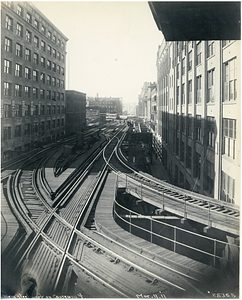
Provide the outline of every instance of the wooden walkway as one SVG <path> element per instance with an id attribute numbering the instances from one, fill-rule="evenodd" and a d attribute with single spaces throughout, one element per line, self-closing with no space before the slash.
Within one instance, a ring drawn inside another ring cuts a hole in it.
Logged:
<path id="1" fill-rule="evenodd" d="M 105 187 L 102 192 L 96 208 L 95 216 L 95 220 L 96 226 L 99 231 L 125 246 L 129 247 L 133 250 L 157 261 L 168 264 L 168 265 L 178 269 L 181 269 L 185 267 L 189 269 L 204 275 L 210 273 L 216 270 L 212 267 L 166 249 L 162 247 L 147 241 L 130 233 L 119 226 L 115 221 L 113 217 L 113 205 L 115 197 L 116 180 L 116 176 L 114 173 L 110 173 L 107 178 L 106 182 Z"/>

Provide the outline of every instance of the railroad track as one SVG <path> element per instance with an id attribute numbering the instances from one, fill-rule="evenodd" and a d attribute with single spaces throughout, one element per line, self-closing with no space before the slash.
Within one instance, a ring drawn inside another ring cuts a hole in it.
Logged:
<path id="1" fill-rule="evenodd" d="M 72 295 L 80 297 L 96 297 L 111 298 L 136 297 L 140 295 L 167 297 L 189 296 L 189 291 L 199 296 L 204 296 L 203 291 L 197 285 L 198 280 L 195 276 L 188 278 L 184 270 L 179 272 L 160 265 L 154 263 L 153 268 L 143 268 L 136 259 L 132 260 L 128 248 L 125 258 L 120 252 L 121 245 L 115 246 L 115 252 L 110 246 L 113 242 L 110 238 L 99 236 L 96 242 L 90 232 L 95 232 L 95 226 L 91 231 L 88 224 L 94 224 L 92 212 L 95 207 L 100 191 L 104 186 L 106 177 L 110 168 L 115 168 L 115 171 L 120 173 L 118 164 L 120 164 L 114 156 L 125 134 L 124 127 L 114 133 L 107 144 L 91 155 L 86 163 L 76 170 L 68 178 L 58 189 L 55 194 L 55 198 L 51 199 L 49 186 L 44 177 L 44 166 L 46 158 L 41 162 L 35 170 L 31 169 L 20 172 L 14 177 L 10 177 L 8 184 L 8 192 L 14 185 L 16 192 L 8 195 L 23 229 L 26 238 L 20 243 L 21 249 L 14 259 L 15 264 L 14 273 L 17 284 L 22 274 L 30 274 L 37 281 L 39 293 L 44 296 L 63 295 Z M 132 169 L 130 176 L 135 177 L 135 173 Z M 140 259 L 147 260 L 144 256 L 140 255 Z"/>

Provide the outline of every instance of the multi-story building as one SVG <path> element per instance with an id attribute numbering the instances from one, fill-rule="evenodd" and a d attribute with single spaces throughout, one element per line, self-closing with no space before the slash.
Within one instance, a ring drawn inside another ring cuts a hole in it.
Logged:
<path id="1" fill-rule="evenodd" d="M 75 134 L 75 133 L 84 131 L 86 128 L 86 94 L 84 93 L 72 90 L 66 90 L 66 134 L 69 135 Z"/>
<path id="2" fill-rule="evenodd" d="M 55 141 L 65 134 L 65 69 L 66 45 L 67 39 L 34 5 L 29 2 L 15 2 L 5 1 L 1 3 L 1 19 L 2 23 L 1 36 L 1 62 L 2 68 L 1 73 L 2 77 L 1 100 L 1 125 L 2 123 L 1 151 L 3 160 L 13 156 L 22 151 L 27 151 L 37 146 L 51 141 Z"/>
<path id="3" fill-rule="evenodd" d="M 214 41 L 169 42 L 164 41 L 158 49 L 157 60 L 158 77 L 157 82 L 158 108 L 158 122 L 157 133 L 162 142 L 162 156 L 163 162 L 173 183 L 187 189 L 229 202 L 240 204 L 240 166 L 241 144 L 240 130 L 241 126 L 240 114 L 241 110 L 240 99 L 241 95 L 237 83 L 241 81 L 240 66 L 240 41 Z"/>
<path id="4" fill-rule="evenodd" d="M 87 102 L 88 103 L 87 106 L 92 107 L 101 107 L 99 108 L 103 111 L 106 111 L 106 113 L 113 114 L 122 115 L 123 106 L 122 103 L 122 98 L 118 98 L 112 97 L 109 98 L 105 97 L 100 97 L 96 96 L 98 97 L 88 97 Z"/>

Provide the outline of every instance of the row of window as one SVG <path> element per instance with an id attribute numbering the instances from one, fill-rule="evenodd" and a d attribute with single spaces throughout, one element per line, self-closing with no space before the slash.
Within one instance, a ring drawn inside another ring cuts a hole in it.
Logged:
<path id="1" fill-rule="evenodd" d="M 32 15 L 28 12 L 26 12 L 25 21 L 35 27 L 35 29 L 40 30 L 43 35 L 45 35 L 47 34 L 48 39 L 57 44 L 57 46 L 62 47 L 60 48 L 64 49 L 64 42 L 57 38 L 55 34 L 52 34 L 52 32 L 48 30 L 46 30 L 46 27 L 42 24 L 40 27 L 40 23 L 35 17 L 33 21 L 33 19 Z M 24 8 L 19 4 L 17 4 L 17 11 L 16 11 L 19 16 L 23 18 L 24 16 Z M 13 9 L 13 2 L 7 1 L 6 0 L 5 4 L 12 9 Z M 6 18 L 6 22 L 10 19 L 11 21 L 12 25 L 13 24 L 13 20 L 11 20 L 12 19 L 9 15 L 7 20 Z"/>
<path id="2" fill-rule="evenodd" d="M 24 100 L 21 104 L 14 104 L 16 103 L 8 104 L 4 104 L 3 109 L 3 117 L 6 118 L 16 117 L 33 116 L 42 115 L 42 116 L 46 115 L 50 115 L 61 114 L 65 113 L 65 108 L 64 106 L 44 105 L 39 104 L 35 105 L 33 103 L 29 104 L 26 104 Z"/>
<path id="3" fill-rule="evenodd" d="M 35 35 L 33 36 L 32 37 L 32 33 L 30 30 L 26 29 L 25 36 L 26 41 L 30 43 L 33 41 L 34 46 L 41 49 L 41 51 L 48 51 L 46 52 L 50 55 L 54 55 L 52 56 L 63 62 L 65 62 L 65 58 L 64 54 L 62 54 L 54 48 L 53 48 L 49 45 L 46 46 L 46 42 L 43 40 L 40 41 L 39 37 Z M 18 23 L 17 22 L 16 31 L 16 36 L 23 38 L 23 32 L 24 30 L 22 25 Z M 13 31 L 12 24 L 12 18 L 10 18 L 7 14 L 6 16 L 6 20 L 5 27 L 10 30 Z M 11 40 L 7 43 L 11 44 Z"/>
<path id="4" fill-rule="evenodd" d="M 13 51 L 13 42 L 11 38 L 5 37 L 4 43 L 4 47 L 5 51 L 12 53 Z M 16 44 L 15 51 L 15 55 L 19 57 L 23 57 L 23 47 L 21 44 L 17 43 Z M 27 48 L 25 50 L 24 57 L 26 60 L 31 61 L 31 50 Z M 61 60 L 61 56 L 60 52 L 57 52 L 57 55 L 55 49 L 53 49 L 53 57 L 59 59 L 57 60 Z M 33 58 L 34 59 L 33 62 L 37 64 L 39 64 L 39 55 L 38 53 L 34 53 Z M 41 66 L 45 67 L 45 57 L 41 56 Z M 50 66 L 51 65 L 51 61 L 49 60 L 46 61 L 49 62 L 50 62 Z M 41 49 L 42 51 L 42 47 L 41 45 Z M 37 57 L 37 59 L 34 58 Z M 48 63 L 47 65 L 48 68 Z M 63 71 L 62 73 L 64 73 Z M 59 67 L 60 69 L 60 66 Z"/>
<path id="5" fill-rule="evenodd" d="M 64 118 L 60 119 L 54 120 L 47 120 L 45 123 L 44 121 L 40 122 L 41 123 L 36 122 L 32 124 L 28 123 L 24 125 L 24 129 L 22 125 L 15 125 L 14 129 L 14 133 L 13 135 L 11 126 L 7 126 L 3 127 L 3 140 L 9 140 L 13 138 L 21 137 L 26 136 L 33 134 L 37 134 L 44 135 L 45 130 L 45 126 L 46 126 L 46 130 L 54 129 L 59 127 L 63 127 L 64 125 Z"/>
<path id="6" fill-rule="evenodd" d="M 23 86 L 19 84 L 15 84 L 14 87 L 14 93 L 13 95 L 16 97 L 20 97 L 31 98 L 31 90 L 32 92 L 32 98 L 36 99 L 41 98 L 39 99 L 44 99 L 56 101 L 57 100 L 64 101 L 64 93 L 62 93 L 54 91 L 42 89 L 35 87 L 24 86 L 23 90 Z M 12 95 L 12 84 L 8 82 L 4 82 L 4 85 L 3 90 L 4 96 L 10 96 Z"/>
<path id="7" fill-rule="evenodd" d="M 224 87 L 223 100 L 224 102 L 229 101 L 233 101 L 237 100 L 237 75 L 236 62 L 236 58 L 224 63 L 224 72 L 223 89 Z M 215 82 L 215 69 L 212 69 L 207 72 L 207 103 L 215 101 L 215 94 L 214 90 Z M 195 88 L 196 88 L 195 99 L 196 103 L 201 103 L 202 97 L 202 76 L 200 75 L 196 77 L 196 81 Z M 185 83 L 180 86 L 177 86 L 176 99 L 177 99 L 176 104 L 179 105 L 180 93 L 181 89 L 181 105 L 185 104 Z M 164 82 L 165 78 L 161 81 L 161 88 L 166 91 L 165 94 L 162 90 L 162 101 L 161 105 L 167 105 L 168 93 L 167 87 Z M 188 104 L 192 104 L 192 79 L 188 83 Z"/>
<path id="8" fill-rule="evenodd" d="M 53 76 L 47 75 L 43 72 L 40 72 L 36 70 L 33 70 L 31 74 L 31 68 L 25 66 L 24 71 L 24 78 L 29 80 L 32 79 L 37 82 L 47 83 L 49 85 L 55 86 L 59 88 L 65 88 L 64 81 L 65 80 L 60 80 L 60 79 Z M 12 74 L 12 62 L 8 60 L 5 59 L 4 62 L 3 68 L 3 72 L 7 74 Z M 23 66 L 17 63 L 16 62 L 14 71 L 14 75 L 18 77 L 23 77 Z"/>

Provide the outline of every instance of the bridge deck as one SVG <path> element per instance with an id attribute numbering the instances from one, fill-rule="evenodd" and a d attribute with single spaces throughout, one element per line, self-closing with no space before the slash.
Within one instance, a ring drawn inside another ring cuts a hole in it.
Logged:
<path id="1" fill-rule="evenodd" d="M 142 196 L 140 190 L 140 189 L 135 187 L 134 181 L 128 181 L 128 183 L 123 179 L 119 177 L 118 186 L 123 188 L 128 185 L 127 192 L 138 198 L 159 208 L 180 216 L 182 218 L 187 218 L 212 228 L 215 228 L 234 235 L 239 236 L 239 223 L 240 219 L 221 213 L 214 211 L 211 207 L 210 212 L 208 208 L 193 204 L 186 201 L 186 206 L 184 209 L 184 201 L 181 199 L 169 197 L 164 194 L 164 202 L 163 199 L 163 195 L 149 189 L 146 189 L 144 185 L 143 186 Z M 199 193 L 195 196 L 199 198 Z M 185 216 L 184 211 L 187 211 Z M 189 194 L 189 190 L 187 193 Z"/>
<path id="2" fill-rule="evenodd" d="M 117 224 L 113 218 L 113 204 L 115 197 L 116 176 L 114 173 L 110 173 L 107 178 L 106 182 L 105 187 L 102 192 L 96 208 L 95 217 L 96 225 L 101 232 L 113 239 L 120 242 L 123 246 L 129 247 L 139 253 L 142 252 L 145 256 L 150 257 L 155 261 L 162 262 L 179 269 L 185 266 L 190 269 L 200 273 L 205 274 L 211 273 L 212 267 L 166 249 L 162 247 L 145 240 L 130 233 L 122 228 Z"/>

